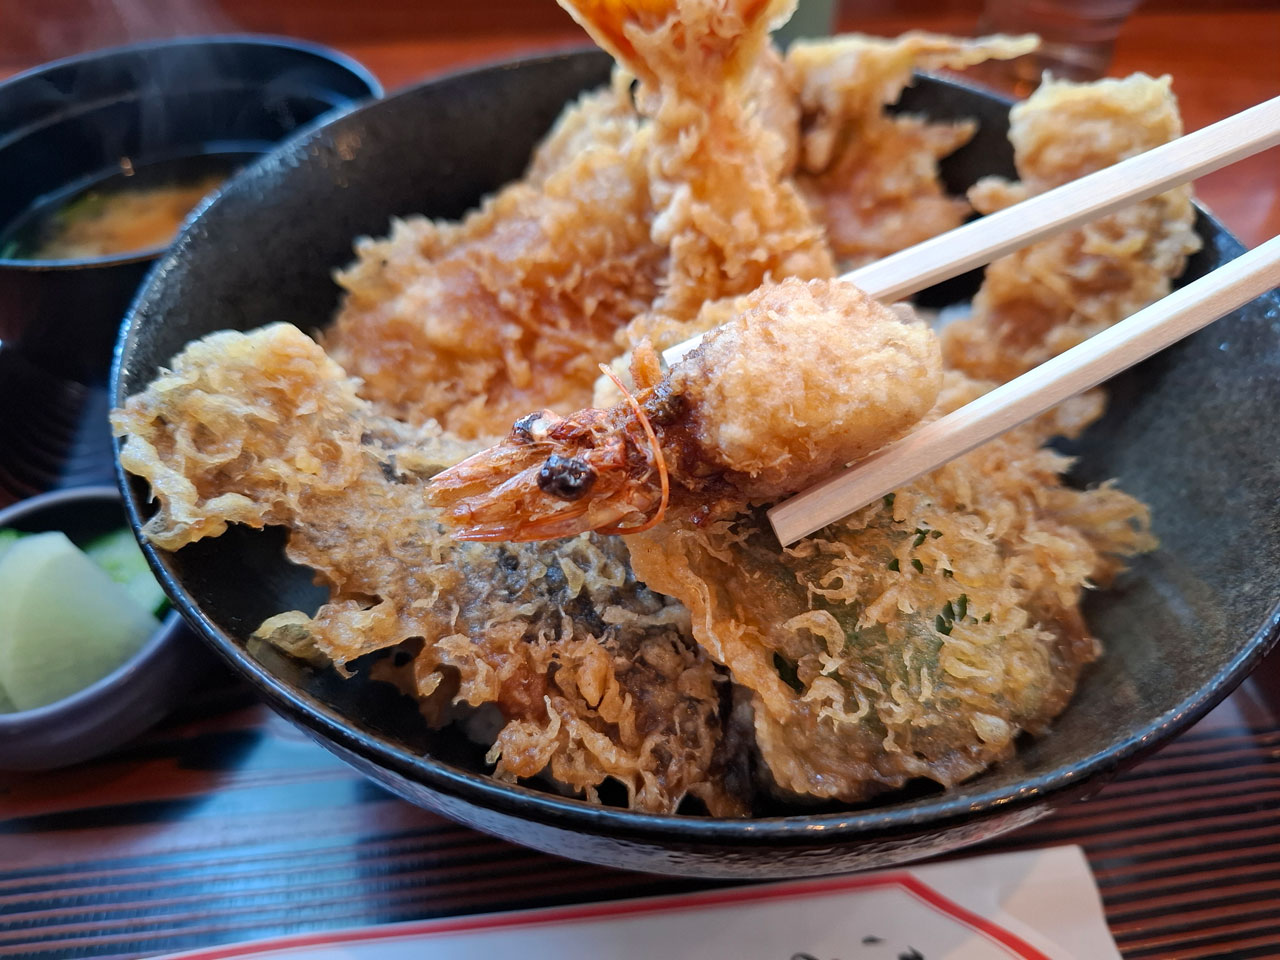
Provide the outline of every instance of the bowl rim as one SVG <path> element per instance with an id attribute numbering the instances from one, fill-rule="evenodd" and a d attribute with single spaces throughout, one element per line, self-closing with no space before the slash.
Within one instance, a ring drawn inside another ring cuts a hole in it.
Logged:
<path id="1" fill-rule="evenodd" d="M 1237 653 L 1195 691 L 1128 736 L 1083 759 L 1027 779 L 1017 785 L 983 790 L 961 797 L 945 791 L 898 807 L 859 806 L 845 811 L 740 819 L 639 812 L 561 796 L 523 784 L 502 782 L 431 757 L 417 755 L 381 735 L 356 728 L 337 711 L 272 674 L 243 647 L 211 621 L 164 566 L 160 552 L 144 538 L 141 503 L 119 458 L 120 438 L 115 439 L 115 472 L 133 530 L 164 589 L 195 630 L 276 709 L 339 754 L 349 753 L 405 780 L 474 806 L 559 828 L 661 845 L 721 848 L 727 843 L 743 847 L 824 847 L 921 833 L 1033 808 L 1046 809 L 1049 799 L 1077 796 L 1086 783 L 1112 774 L 1150 752 L 1201 718 L 1232 691 L 1280 638 L 1280 602 L 1276 603 Z M 582 57 L 585 52 L 606 56 L 592 47 L 529 57 L 499 60 L 439 75 L 397 90 L 389 97 L 355 106 L 322 126 L 348 122 L 350 117 L 414 95 L 427 87 L 465 82 L 471 75 Z M 117 342 L 109 387 L 113 404 L 119 397 L 126 355 L 135 338 L 138 314 L 154 281 L 168 272 L 169 262 L 186 248 L 181 235 L 148 276 L 126 314 Z M 322 132 L 313 125 L 280 142 L 268 156 L 297 150 Z M 1009 102 L 1004 96 L 971 83 L 926 74 L 929 80 Z M 221 190 L 197 207 L 185 229 L 220 200 Z M 1234 242 L 1234 236 L 1199 204 L 1197 213 Z M 255 169 L 255 163 L 226 183 L 224 192 Z"/>
<path id="2" fill-rule="evenodd" d="M 36 65 L 0 81 L 0 96 L 25 83 L 29 83 L 54 72 L 118 56 L 143 55 L 159 50 L 190 48 L 217 48 L 246 47 L 288 50 L 309 55 L 339 68 L 356 79 L 366 90 L 361 95 L 333 108 L 271 145 L 271 149 L 293 137 L 295 133 L 311 129 L 316 119 L 337 119 L 355 105 L 384 98 L 385 90 L 371 70 L 353 57 L 323 44 L 283 35 L 246 33 L 209 34 L 150 40 L 90 50 Z M 174 243 L 196 211 L 192 209 L 169 245 L 98 257 L 43 259 L 0 257 L 0 269 L 52 272 L 106 268 L 157 260 Z M 22 137 L 26 127 L 5 131 L 0 142 Z"/>
<path id="3" fill-rule="evenodd" d="M 172 641 L 183 625 L 181 615 L 175 606 L 158 622 L 157 628 L 137 651 L 109 673 L 93 683 L 68 696 L 36 708 L 0 713 L 0 735 L 8 734 L 10 728 L 28 727 L 34 724 L 53 724 L 64 713 L 76 713 L 126 682 L 155 657 L 157 652 Z M 124 508 L 123 499 L 118 488 L 108 483 L 49 491 L 18 501 L 0 510 L 0 529 L 8 528 L 14 521 L 37 515 L 46 509 L 72 502 L 93 502 L 114 503 Z"/>
<path id="4" fill-rule="evenodd" d="M 117 55 L 145 54 L 159 49 L 199 46 L 244 46 L 285 48 L 309 54 L 336 64 L 355 76 L 369 88 L 373 97 L 381 98 L 385 91 L 371 70 L 353 57 L 325 44 L 296 37 L 268 33 L 230 32 L 190 35 L 177 37 L 153 39 L 87 50 L 38 64 L 4 78 L 0 83 L 0 93 L 44 74 Z"/>

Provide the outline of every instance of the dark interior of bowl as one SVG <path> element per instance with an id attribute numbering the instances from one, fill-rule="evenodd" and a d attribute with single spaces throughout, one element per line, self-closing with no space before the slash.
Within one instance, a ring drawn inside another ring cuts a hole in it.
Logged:
<path id="1" fill-rule="evenodd" d="M 0 529 L 9 528 L 27 533 L 62 531 L 77 545 L 84 546 L 99 537 L 125 526 L 126 518 L 116 490 L 111 487 L 95 486 L 54 497 L 39 509 L 26 509 L 25 505 L 0 511 Z"/>
<path id="2" fill-rule="evenodd" d="M 307 572 L 282 559 L 283 532 L 236 530 L 172 554 L 152 554 L 175 599 L 211 642 L 280 708 L 361 769 L 416 801 L 529 844 L 616 865 L 706 874 L 779 875 L 869 866 L 946 849 L 1024 822 L 1104 778 L 1158 740 L 1192 721 L 1233 687 L 1274 638 L 1275 569 L 1280 568 L 1280 514 L 1276 501 L 1275 451 L 1280 448 L 1280 351 L 1275 330 L 1280 311 L 1272 294 L 1116 380 L 1110 414 L 1079 443 L 1081 482 L 1118 478 L 1123 487 L 1151 504 L 1162 549 L 1136 563 L 1114 590 L 1091 597 L 1088 617 L 1107 649 L 1050 735 L 1024 744 L 1017 758 L 945 794 L 924 789 L 860 809 L 772 810 L 773 817 L 746 822 L 632 814 L 489 781 L 478 752 L 452 731 L 428 732 L 406 701 L 375 685 L 347 682 L 270 652 L 255 660 L 241 642 L 265 617 L 287 609 L 312 609 L 322 598 Z M 579 54 L 478 71 L 434 82 L 355 112 L 280 149 L 238 178 L 163 258 L 125 326 L 113 386 L 117 401 L 140 389 L 190 340 L 222 328 L 248 329 L 284 319 L 308 330 L 324 326 L 339 300 L 329 271 L 350 260 L 352 237 L 386 233 L 388 216 L 413 213 L 456 218 L 497 186 L 515 177 L 567 99 L 606 78 L 609 61 L 599 54 Z M 977 140 L 945 162 L 948 187 L 959 191 L 986 173 L 1012 174 L 1005 103 L 948 81 L 921 78 L 903 104 L 938 119 L 977 117 L 982 125 Z M 1202 214 L 1199 227 L 1206 244 L 1187 272 L 1193 277 L 1238 254 L 1242 248 L 1215 222 Z M 972 276 L 930 293 L 932 302 L 963 298 L 974 290 Z M 135 522 L 148 514 L 146 489 L 125 478 Z"/>

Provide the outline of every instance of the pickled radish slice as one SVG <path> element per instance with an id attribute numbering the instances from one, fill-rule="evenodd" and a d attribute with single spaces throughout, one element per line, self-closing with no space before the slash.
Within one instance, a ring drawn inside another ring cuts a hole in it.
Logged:
<path id="1" fill-rule="evenodd" d="M 129 529 L 125 528 L 104 535 L 94 540 L 84 548 L 84 552 L 115 581 L 125 586 L 126 590 L 149 612 L 158 615 L 167 603 L 167 598 L 152 572 L 135 538 Z"/>
<path id="2" fill-rule="evenodd" d="M 105 677 L 135 653 L 160 624 L 127 590 L 93 562 L 61 532 L 27 535 L 12 543 L 0 559 L 0 687 L 17 710 L 28 710 L 63 699 Z"/>

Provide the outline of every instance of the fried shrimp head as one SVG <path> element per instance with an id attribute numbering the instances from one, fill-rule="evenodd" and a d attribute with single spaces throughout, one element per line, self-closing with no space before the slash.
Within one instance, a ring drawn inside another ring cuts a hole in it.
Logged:
<path id="1" fill-rule="evenodd" d="M 699 522 L 750 501 L 768 500 L 800 488 L 901 435 L 933 406 L 940 384 L 940 359 L 934 334 L 904 310 L 885 307 L 846 283 L 790 279 L 738 299 L 733 319 L 711 332 L 693 352 L 660 379 L 655 356 L 640 351 L 633 371 L 639 392 L 607 410 L 586 409 L 562 418 L 547 410 L 519 419 L 505 441 L 432 478 L 427 497 L 462 539 L 529 540 L 566 536 L 587 529 L 627 534 L 658 522 L 668 501 L 679 514 Z"/>

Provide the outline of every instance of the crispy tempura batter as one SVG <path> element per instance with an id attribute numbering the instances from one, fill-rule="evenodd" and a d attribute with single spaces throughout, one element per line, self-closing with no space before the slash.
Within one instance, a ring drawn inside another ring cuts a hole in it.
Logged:
<path id="1" fill-rule="evenodd" d="M 735 302 L 735 314 L 705 337 L 701 345 L 660 380 L 654 357 L 645 369 L 644 352 L 638 353 L 636 379 L 641 392 L 607 410 L 586 409 L 562 419 L 549 410 L 519 419 L 505 441 L 434 477 L 427 498 L 464 539 L 532 540 L 561 537 L 585 530 L 620 533 L 658 520 L 668 500 L 679 514 L 703 522 L 723 509 L 792 492 L 901 435 L 932 408 L 941 382 L 941 362 L 934 334 L 905 308 L 886 308 L 845 282 L 791 280 L 765 286 Z"/>
<path id="2" fill-rule="evenodd" d="M 691 609 L 697 640 L 753 694 L 757 746 L 776 784 L 788 792 L 853 801 L 923 776 L 951 786 L 1010 753 L 1019 730 L 1039 731 L 1066 705 L 1081 667 L 1098 653 L 1077 610 L 1082 590 L 1117 569 L 1116 557 L 1151 546 L 1144 506 L 1113 488 L 1084 492 L 1063 487 L 1058 479 L 1068 460 L 1041 445 L 1049 435 L 1081 429 L 1089 404 L 1074 404 L 1033 425 L 1020 428 L 782 552 L 760 512 L 705 526 L 669 523 L 628 539 L 634 570 L 648 585 L 680 599 Z M 981 390 L 954 373 L 939 413 L 959 405 Z"/>
<path id="3" fill-rule="evenodd" d="M 650 239 L 651 215 L 646 169 L 648 137 L 632 107 L 622 78 L 612 88 L 586 95 L 566 113 L 547 145 L 534 156 L 529 177 L 500 191 L 458 225 L 413 218 L 395 222 L 389 240 L 359 242 L 357 262 L 337 275 L 348 294 L 325 341 L 328 351 L 347 371 L 363 380 L 361 395 L 378 403 L 383 412 L 418 423 L 433 418 L 464 438 L 500 434 L 513 417 L 532 407 L 551 404 L 572 408 L 588 402 L 598 363 L 614 356 L 617 329 L 653 302 L 667 253 Z"/>
<path id="4" fill-rule="evenodd" d="M 1201 243 L 1195 232 L 1190 185 L 1185 185 L 1005 257 L 988 266 L 982 288 L 974 301 L 972 318 L 947 327 L 943 342 L 948 365 L 976 376 L 1001 381 L 1011 379 L 1163 297 Z M 981 181 L 969 192 L 974 205 L 982 212 L 992 212 L 1179 137 L 1183 128 L 1169 81 L 1137 74 L 1122 80 L 1107 79 L 1090 84 L 1048 80 L 1029 99 L 1011 109 L 1010 136 L 1021 181 L 1013 184 L 994 178 Z"/>
<path id="5" fill-rule="evenodd" d="M 672 812 L 686 794 L 697 795 L 722 816 L 741 812 L 741 802 L 719 777 L 721 675 L 688 637 L 687 614 L 678 604 L 636 583 L 620 541 L 583 536 L 550 549 L 456 543 L 422 504 L 421 479 L 462 454 L 464 447 L 430 429 L 416 432 L 373 416 L 341 369 L 293 326 L 274 325 L 249 334 L 219 333 L 190 345 L 165 374 L 113 416 L 116 430 L 128 436 L 121 457 L 128 470 L 147 478 L 162 507 L 146 528 L 153 542 L 170 549 L 223 532 L 228 522 L 288 525 L 290 560 L 313 567 L 332 595 L 312 618 L 296 611 L 271 618 L 262 633 L 295 655 L 320 656 L 340 667 L 360 656 L 422 638 L 411 671 L 428 720 L 443 721 L 447 703 L 497 704 L 503 721 L 489 756 L 498 777 L 509 779 L 546 773 L 591 798 L 605 777 L 620 781 L 637 809 Z"/>
<path id="6" fill-rule="evenodd" d="M 935 123 L 913 115 L 889 115 L 884 108 L 896 101 L 916 70 L 958 69 L 992 59 L 1010 59 L 1035 49 L 1037 38 L 992 36 L 969 41 L 912 31 L 895 39 L 851 35 L 832 40 L 795 42 L 787 51 L 786 64 L 803 113 L 803 134 L 798 183 L 824 225 L 831 248 L 849 267 L 869 262 L 958 226 L 971 210 L 963 198 L 946 196 L 939 180 L 938 161 L 970 140 L 975 129 L 973 122 Z"/>
<path id="7" fill-rule="evenodd" d="M 273 324 L 249 336 L 229 331 L 213 334 L 188 346 L 147 390 L 128 399 L 123 410 L 111 415 L 116 432 L 127 436 L 120 455 L 123 468 L 148 480 L 159 508 L 143 531 L 157 546 L 169 550 L 224 532 L 230 522 L 260 528 L 269 524 L 287 524 L 315 498 L 338 495 L 364 472 L 364 457 L 358 452 L 364 417 L 372 414 L 342 370 L 311 340 L 288 324 Z M 256 442 L 246 449 L 244 432 L 252 431 Z"/>
<path id="8" fill-rule="evenodd" d="M 789 15 L 793 0 L 563 0 L 562 4 L 644 84 L 636 99 L 640 110 L 653 121 L 647 169 L 654 213 L 653 240 L 670 250 L 667 273 L 652 312 L 636 322 L 628 334 L 632 344 L 647 336 L 661 347 L 681 337 L 667 328 L 693 320 L 706 301 L 749 292 L 770 277 L 828 278 L 835 270 L 821 230 L 789 177 L 794 156 L 797 113 L 776 54 L 767 41 L 770 22 Z"/>
<path id="9" fill-rule="evenodd" d="M 717 815 L 742 815 L 747 727 L 773 786 L 793 794 L 857 800 L 920 775 L 953 785 L 1008 753 L 1019 730 L 1039 731 L 1061 710 L 1096 646 L 1078 613 L 1081 590 L 1114 574 L 1121 557 L 1151 546 L 1143 507 L 1118 490 L 1070 491 L 1059 481 L 1067 460 L 1042 445 L 1052 433 L 1074 434 L 1102 410 L 1098 393 L 1068 403 L 783 552 L 752 503 L 792 491 L 989 387 L 953 371 L 939 397 L 939 347 L 923 326 L 832 281 L 833 255 L 868 260 L 955 225 L 968 208 L 941 192 L 936 161 L 968 138 L 971 127 L 885 115 L 916 67 L 956 66 L 1026 52 L 1028 39 L 856 38 L 795 46 L 785 62 L 767 41 L 767 25 L 791 6 L 786 0 L 564 0 L 622 64 L 611 85 L 570 105 L 519 181 L 501 190 L 460 223 L 397 220 L 388 239 L 359 241 L 357 262 L 338 275 L 347 295 L 323 349 L 289 325 L 214 335 L 193 344 L 113 418 L 126 468 L 148 480 L 160 506 L 146 533 L 166 550 L 223 533 L 229 523 L 288 526 L 288 557 L 313 568 L 331 596 L 314 614 L 288 610 L 264 622 L 257 635 L 298 657 L 391 679 L 416 696 L 429 723 L 498 721 L 484 736 L 497 778 L 546 777 L 593 800 L 607 778 L 623 784 L 632 808 L 669 813 L 691 795 Z M 973 321 L 948 333 L 950 363 L 966 371 L 1006 377 L 1158 296 L 1194 245 L 1185 190 L 992 266 Z M 973 202 L 988 210 L 1176 135 L 1178 118 L 1165 84 L 1141 77 L 1083 88 L 1051 82 L 1013 117 L 1021 185 L 980 184 Z M 634 391 L 613 408 L 555 415 L 587 405 L 599 362 L 633 351 Z M 570 537 L 553 545 L 455 542 L 423 488 L 448 467 L 430 496 L 476 536 Z M 724 322 L 688 360 L 663 377 L 653 350 Z M 530 408 L 500 447 L 458 464 Z"/>

